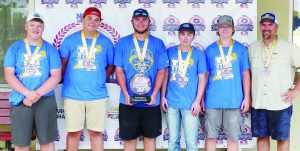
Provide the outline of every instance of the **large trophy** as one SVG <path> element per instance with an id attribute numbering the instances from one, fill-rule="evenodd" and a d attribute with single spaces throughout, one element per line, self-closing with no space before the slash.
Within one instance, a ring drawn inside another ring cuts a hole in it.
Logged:
<path id="1" fill-rule="evenodd" d="M 150 91 L 151 87 L 151 81 L 149 77 L 142 73 L 139 73 L 135 75 L 130 79 L 130 88 L 133 93 L 135 93 L 135 95 L 130 97 L 130 102 L 133 103 L 149 103 L 151 100 L 150 96 L 144 95 L 146 94 Z"/>
<path id="2" fill-rule="evenodd" d="M 151 101 L 151 97 L 148 95 L 146 94 L 150 91 L 151 87 L 151 79 L 145 74 L 147 67 L 146 62 L 145 64 L 144 60 L 146 56 L 146 53 L 149 40 L 148 35 L 146 36 L 142 52 L 141 51 L 137 41 L 137 39 L 135 35 L 133 35 L 133 40 L 137 54 L 139 60 L 137 68 L 138 69 L 138 73 L 133 76 L 130 80 L 130 87 L 131 91 L 136 95 L 130 97 L 130 102 L 133 103 L 148 103 Z"/>

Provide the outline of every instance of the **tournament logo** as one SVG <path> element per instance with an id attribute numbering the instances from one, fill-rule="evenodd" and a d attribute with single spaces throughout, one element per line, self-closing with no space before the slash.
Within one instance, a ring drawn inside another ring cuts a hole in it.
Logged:
<path id="1" fill-rule="evenodd" d="M 248 3 L 252 4 L 253 0 L 236 0 L 236 4 L 239 4 L 240 2 L 240 8 L 248 8 Z"/>
<path id="2" fill-rule="evenodd" d="M 245 124 L 244 128 L 242 132 L 242 134 L 239 139 L 241 141 L 239 141 L 241 145 L 247 145 L 249 140 L 252 140 L 252 135 L 251 128 L 247 125 Z"/>
<path id="3" fill-rule="evenodd" d="M 118 120 L 119 118 L 119 107 L 117 106 L 112 106 L 108 109 L 107 114 L 107 118 L 110 119 Z"/>
<path id="4" fill-rule="evenodd" d="M 211 0 L 211 3 L 214 4 L 215 3 L 216 4 L 216 8 L 224 8 L 223 2 L 224 3 L 228 4 L 228 1 L 230 0 Z"/>
<path id="5" fill-rule="evenodd" d="M 241 31 L 241 35 L 246 36 L 248 35 L 248 31 L 253 31 L 253 27 L 254 28 L 252 20 L 250 19 L 251 18 L 245 15 L 243 15 L 239 18 L 238 18 L 236 27 L 236 31 Z"/>
<path id="6" fill-rule="evenodd" d="M 103 141 L 107 141 L 108 139 L 108 135 L 106 130 L 105 129 L 102 133 L 103 139 Z"/>
<path id="7" fill-rule="evenodd" d="M 218 22 L 217 21 L 219 17 L 219 14 L 217 17 L 213 18 L 211 27 L 211 31 L 217 31 L 218 29 Z"/>
<path id="8" fill-rule="evenodd" d="M 205 51 L 205 47 L 204 46 L 197 42 L 196 41 L 193 45 L 193 47 L 194 47 L 202 51 Z"/>
<path id="9" fill-rule="evenodd" d="M 59 2 L 59 0 L 41 0 L 41 4 L 47 5 L 45 6 L 48 8 L 54 8 L 54 4 L 58 4 Z"/>
<path id="10" fill-rule="evenodd" d="M 200 35 L 200 31 L 205 31 L 206 26 L 205 25 L 204 19 L 197 15 L 195 15 L 188 21 L 193 24 L 196 32 L 196 35 Z"/>
<path id="11" fill-rule="evenodd" d="M 200 8 L 200 3 L 204 4 L 205 2 L 205 0 L 188 0 L 188 2 L 187 0 L 188 4 L 192 4 L 192 7 L 195 8 Z"/>
<path id="12" fill-rule="evenodd" d="M 131 3 L 132 0 L 114 0 L 114 4 L 115 4 L 119 3 L 119 7 L 122 8 L 126 8 L 126 6 L 127 8 L 126 3 L 132 4 Z"/>
<path id="13" fill-rule="evenodd" d="M 107 0 L 90 0 L 89 3 L 90 4 L 94 4 L 94 7 L 101 8 L 102 8 L 102 4 L 106 4 L 107 2 Z"/>
<path id="14" fill-rule="evenodd" d="M 169 17 L 168 17 L 164 20 L 163 31 L 168 31 L 168 35 L 171 36 L 175 36 L 175 31 L 178 31 L 179 25 L 180 23 L 178 18 L 177 18 L 173 15 L 169 15 Z"/>
<path id="15" fill-rule="evenodd" d="M 149 31 L 151 34 L 152 31 L 156 31 L 157 28 L 155 19 L 151 17 L 149 17 L 150 19 Z"/>
<path id="16" fill-rule="evenodd" d="M 169 135 L 168 128 L 165 128 L 164 132 L 163 133 L 163 141 L 168 141 L 169 139 Z"/>
<path id="17" fill-rule="evenodd" d="M 54 47 L 59 48 L 61 45 L 64 39 L 64 38 L 73 33 L 81 30 L 82 28 L 82 24 L 79 22 L 73 22 L 61 28 L 56 34 L 52 44 Z M 120 37 L 118 31 L 111 26 L 107 24 L 103 23 L 102 22 L 98 28 L 98 31 L 102 34 L 103 34 L 111 40 L 115 46 Z M 116 77 L 114 73 L 108 80 L 110 82 L 116 82 Z"/>
<path id="18" fill-rule="evenodd" d="M 65 0 L 65 1 L 66 4 L 70 4 L 70 7 L 73 8 L 78 8 L 78 4 L 83 4 L 83 0 Z"/>
<path id="19" fill-rule="evenodd" d="M 156 2 L 156 0 L 139 0 L 139 4 L 143 4 L 144 8 L 151 8 L 151 3 L 155 4 Z"/>
<path id="20" fill-rule="evenodd" d="M 167 3 L 168 4 L 168 8 L 175 8 L 175 5 L 176 3 L 179 4 L 181 0 L 164 0 L 162 1 L 164 5 L 165 4 Z"/>

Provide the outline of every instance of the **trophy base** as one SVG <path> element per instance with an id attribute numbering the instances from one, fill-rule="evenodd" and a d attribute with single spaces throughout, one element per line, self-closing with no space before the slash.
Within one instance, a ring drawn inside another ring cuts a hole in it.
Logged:
<path id="1" fill-rule="evenodd" d="M 137 103 L 150 103 L 151 99 L 150 96 L 138 95 L 136 96 L 131 96 L 130 99 L 130 103 L 136 104 Z"/>

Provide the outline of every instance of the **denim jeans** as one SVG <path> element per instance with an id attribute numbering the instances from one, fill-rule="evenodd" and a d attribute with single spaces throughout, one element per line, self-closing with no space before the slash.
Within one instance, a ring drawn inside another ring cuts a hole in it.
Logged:
<path id="1" fill-rule="evenodd" d="M 191 110 L 180 109 L 176 108 L 168 107 L 167 114 L 167 119 L 169 134 L 168 150 L 171 151 L 180 151 L 181 149 L 180 145 L 181 131 L 181 124 L 183 125 L 183 129 L 185 138 L 186 150 L 189 151 L 198 151 L 197 136 L 198 136 L 199 116 L 193 116 Z"/>

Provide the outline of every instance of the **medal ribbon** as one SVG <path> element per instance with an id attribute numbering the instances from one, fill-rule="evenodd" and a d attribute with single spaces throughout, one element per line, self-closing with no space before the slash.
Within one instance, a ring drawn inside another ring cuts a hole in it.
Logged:
<path id="1" fill-rule="evenodd" d="M 140 63 L 144 62 L 144 61 L 146 54 L 147 49 L 149 41 L 149 39 L 148 35 L 146 35 L 145 40 L 142 51 L 141 53 L 140 47 L 139 47 L 137 38 L 135 34 L 133 36 L 134 46 L 135 44 L 135 49 L 136 49 L 139 60 Z"/>
<path id="2" fill-rule="evenodd" d="M 89 50 L 87 45 L 86 38 L 83 31 L 81 31 L 81 37 L 83 46 L 85 50 L 85 51 L 90 52 L 94 50 L 97 38 L 99 36 L 98 32 L 96 32 L 94 33 L 92 43 L 90 47 L 90 50 Z M 88 54 L 87 57 L 89 56 Z"/>
<path id="3" fill-rule="evenodd" d="M 183 61 L 181 51 L 181 47 L 179 44 L 178 49 L 178 53 L 179 69 L 179 73 L 181 77 L 184 77 L 187 71 L 188 65 L 191 58 L 192 52 L 192 47 L 190 47 L 190 50 L 189 48 L 188 53 L 184 64 L 181 62 Z"/>
<path id="4" fill-rule="evenodd" d="M 273 41 L 269 50 L 268 52 L 268 50 L 266 46 L 265 46 L 263 42 L 262 43 L 262 58 L 264 63 L 264 67 L 267 68 L 269 67 L 271 58 L 272 58 L 272 55 L 274 51 L 274 49 L 276 46 L 278 42 L 278 38 L 277 35 L 274 41 Z"/>
<path id="5" fill-rule="evenodd" d="M 230 67 L 229 66 L 229 64 L 232 58 L 231 57 L 232 52 L 234 43 L 234 41 L 235 40 L 231 39 L 229 48 L 228 53 L 226 57 L 225 56 L 221 40 L 218 41 L 219 50 L 223 66 L 226 68 Z"/>
<path id="6" fill-rule="evenodd" d="M 43 42 L 42 38 L 41 41 L 40 39 L 35 49 L 33 55 L 31 52 L 30 45 L 28 39 L 24 39 L 25 44 L 26 48 L 27 54 L 28 55 L 30 60 L 29 59 L 30 64 L 33 64 L 37 55 L 43 43 Z"/>

